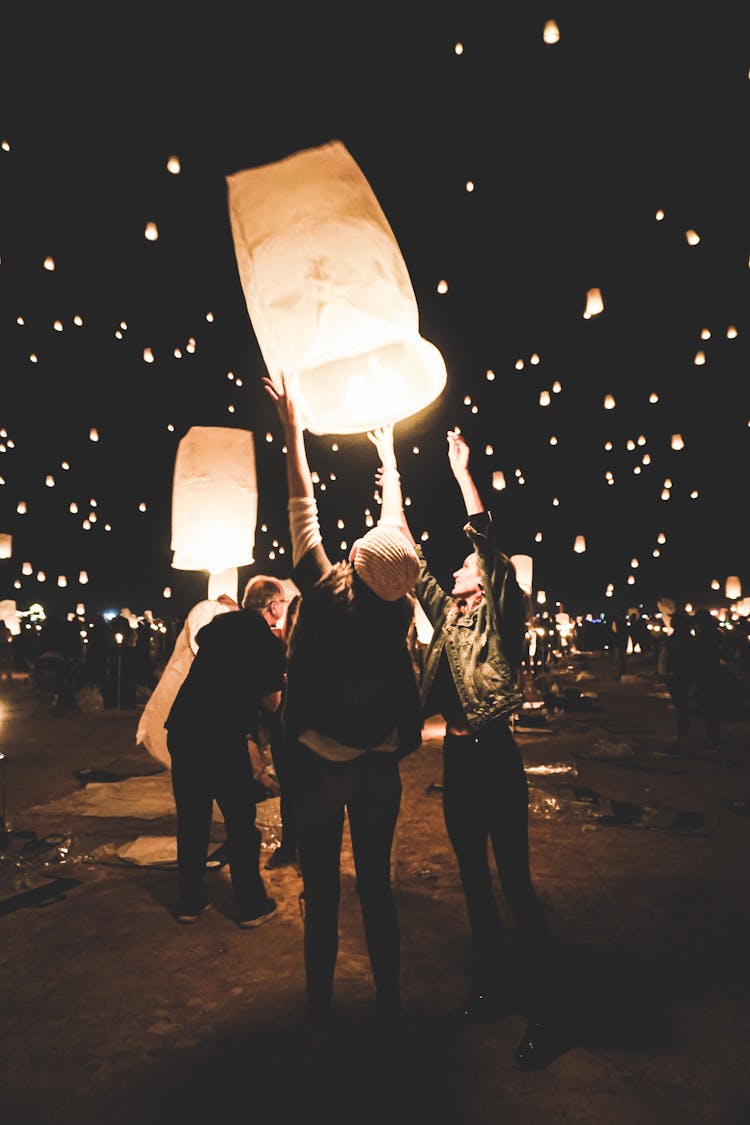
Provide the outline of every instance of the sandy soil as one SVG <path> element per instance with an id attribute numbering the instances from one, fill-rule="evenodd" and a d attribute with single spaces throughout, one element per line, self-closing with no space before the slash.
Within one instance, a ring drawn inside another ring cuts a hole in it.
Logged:
<path id="1" fill-rule="evenodd" d="M 744 1125 L 750 1118 L 747 870 L 750 865 L 750 723 L 743 715 L 726 720 L 719 753 L 704 750 L 697 716 L 694 740 L 681 753 L 671 753 L 675 718 L 648 657 L 633 658 L 621 682 L 600 656 L 578 656 L 553 671 L 558 686 L 570 692 L 570 709 L 529 713 L 517 731 L 531 784 L 531 861 L 537 887 L 563 951 L 563 979 L 573 1033 L 571 1046 L 544 1071 L 530 1074 L 515 1070 L 511 1058 L 524 1023 L 512 985 L 519 958 L 513 928 L 508 924 L 508 1015 L 490 1025 L 458 1030 L 447 1015 L 468 991 L 470 953 L 463 897 L 442 821 L 440 728 L 430 723 L 422 749 L 402 764 L 404 794 L 394 853 L 394 876 L 401 924 L 405 1023 L 398 1045 L 385 1040 L 376 1018 L 347 837 L 342 864 L 341 939 L 336 981 L 337 1042 L 331 1067 L 309 1068 L 304 1031 L 300 874 L 288 868 L 264 876 L 281 909 L 271 923 L 253 932 L 236 928 L 226 867 L 207 875 L 216 907 L 191 928 L 173 921 L 174 869 L 123 863 L 114 850 L 142 836 L 174 837 L 172 810 L 147 819 L 125 806 L 116 817 L 82 813 L 75 803 L 91 769 L 120 779 L 152 773 L 156 765 L 133 743 L 139 709 L 52 717 L 22 677 L 0 682 L 0 750 L 5 753 L 5 820 L 12 828 L 0 854 L 0 959 L 4 972 L 0 1060 L 3 1118 L 10 1125 L 170 1125 L 179 1121 L 336 1122 L 388 1125 L 469 1125 L 562 1122 L 655 1125 Z M 278 820 L 270 803 L 262 814 L 267 855 L 273 848 Z"/>

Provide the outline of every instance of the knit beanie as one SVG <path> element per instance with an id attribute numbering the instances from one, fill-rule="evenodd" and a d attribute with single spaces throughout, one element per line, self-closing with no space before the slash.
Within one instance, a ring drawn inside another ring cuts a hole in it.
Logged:
<path id="1" fill-rule="evenodd" d="M 357 543 L 353 566 L 357 576 L 380 598 L 390 603 L 397 600 L 413 589 L 419 572 L 419 563 L 415 550 L 401 530 L 395 527 L 379 525 L 369 530 Z"/>

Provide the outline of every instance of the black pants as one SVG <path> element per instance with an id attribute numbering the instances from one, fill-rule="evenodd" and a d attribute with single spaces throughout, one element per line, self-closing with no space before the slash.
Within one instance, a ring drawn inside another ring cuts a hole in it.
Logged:
<path id="1" fill-rule="evenodd" d="M 250 760 L 243 738 L 234 746 L 218 747 L 215 737 L 208 746 L 202 738 L 168 733 L 168 747 L 172 760 L 171 774 L 177 817 L 178 892 L 180 902 L 185 909 L 200 903 L 203 896 L 203 880 L 209 844 L 214 799 L 220 808 L 226 829 L 231 880 L 239 917 L 249 917 L 261 912 L 268 898 L 259 869 L 261 834 L 256 825 L 255 785 Z"/>
<path id="2" fill-rule="evenodd" d="M 525 966 L 525 986 L 527 1007 L 537 1009 L 547 1001 L 555 978 L 553 947 L 549 929 L 531 879 L 528 837 L 528 786 L 520 751 L 505 723 L 493 723 L 476 737 L 446 734 L 444 745 L 443 806 L 447 831 L 457 859 L 467 907 L 476 958 L 475 987 L 484 992 L 495 992 L 503 987 L 504 930 L 492 883 L 488 852 L 491 843 L 502 890 L 515 922 Z"/>
<path id="3" fill-rule="evenodd" d="M 401 781 L 398 763 L 392 753 L 370 752 L 350 762 L 336 763 L 323 759 L 296 741 L 289 747 L 293 786 L 292 791 L 299 858 L 303 881 L 305 906 L 304 953 L 308 1015 L 313 1023 L 325 1023 L 330 1012 L 338 947 L 338 921 L 340 894 L 340 862 L 345 812 L 348 816 L 357 884 L 369 957 L 380 1010 L 386 1015 L 397 1014 L 400 1008 L 400 936 L 391 882 L 391 850 L 401 797 Z"/>

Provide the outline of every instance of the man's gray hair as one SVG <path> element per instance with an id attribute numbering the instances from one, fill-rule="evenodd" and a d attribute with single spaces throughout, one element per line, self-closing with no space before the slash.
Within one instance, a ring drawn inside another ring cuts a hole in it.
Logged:
<path id="1" fill-rule="evenodd" d="M 274 601 L 280 601 L 286 598 L 284 587 L 277 579 L 264 575 L 257 575 L 249 579 L 245 587 L 241 603 L 243 609 L 252 609 L 261 614 Z"/>

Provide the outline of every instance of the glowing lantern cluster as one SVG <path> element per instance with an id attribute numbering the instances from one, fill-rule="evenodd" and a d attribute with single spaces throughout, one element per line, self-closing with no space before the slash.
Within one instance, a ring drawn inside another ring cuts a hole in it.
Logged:
<path id="1" fill-rule="evenodd" d="M 358 433 L 403 419 L 423 409 L 440 394 L 446 383 L 446 365 L 438 349 L 420 336 L 416 296 L 395 236 L 364 174 L 341 142 L 333 141 L 316 148 L 304 150 L 273 163 L 241 171 L 227 177 L 229 214 L 238 269 L 251 322 L 270 377 L 277 382 L 283 371 L 297 390 L 305 427 L 315 434 Z"/>

